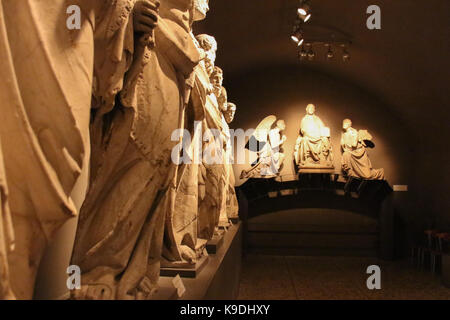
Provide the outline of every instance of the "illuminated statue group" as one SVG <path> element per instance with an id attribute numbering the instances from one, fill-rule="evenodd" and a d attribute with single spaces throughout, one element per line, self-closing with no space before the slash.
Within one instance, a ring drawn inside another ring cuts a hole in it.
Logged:
<path id="1" fill-rule="evenodd" d="M 321 119 L 315 114 L 316 108 L 312 103 L 306 106 L 306 115 L 301 119 L 300 133 L 296 141 L 293 157 L 299 173 L 334 173 L 333 151 L 330 139 L 331 135 L 330 128 L 326 127 Z M 247 149 L 256 153 L 257 159 L 250 169 L 241 171 L 240 179 L 253 178 L 271 178 L 279 176 L 285 156 L 282 146 L 286 140 L 286 136 L 282 135 L 285 125 L 283 120 L 279 120 L 275 127 L 276 116 L 269 116 L 261 122 L 248 142 Z M 345 119 L 343 123 L 343 131 L 341 140 L 342 160 L 342 172 L 344 176 L 372 180 L 384 180 L 384 169 L 373 169 L 366 148 L 374 146 L 371 135 L 365 130 L 353 130 L 351 120 Z"/>

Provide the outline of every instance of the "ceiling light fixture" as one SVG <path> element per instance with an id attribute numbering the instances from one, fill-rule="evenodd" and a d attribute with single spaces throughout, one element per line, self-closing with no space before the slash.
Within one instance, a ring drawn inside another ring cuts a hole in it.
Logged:
<path id="1" fill-rule="evenodd" d="M 291 35 L 291 40 L 295 42 L 299 46 L 301 46 L 302 45 L 304 41 L 303 34 L 301 30 L 296 30 L 292 36 Z"/>
<path id="2" fill-rule="evenodd" d="M 315 54 L 312 47 L 312 44 L 308 44 L 309 49 L 307 54 L 308 58 L 309 62 L 310 61 L 314 60 Z"/>
<path id="3" fill-rule="evenodd" d="M 343 55 L 342 57 L 344 62 L 348 62 L 350 59 L 350 55 L 348 51 L 347 52 L 347 48 L 346 45 L 342 45 L 343 51 Z"/>
<path id="4" fill-rule="evenodd" d="M 331 46 L 328 42 L 326 45 L 325 43 L 325 47 L 329 48 L 328 49 L 327 52 L 326 57 L 328 61 L 332 60 L 334 58 L 334 54 L 332 50 Z"/>
<path id="5" fill-rule="evenodd" d="M 300 60 L 305 60 L 307 57 L 307 51 L 302 47 L 300 51 L 299 56 Z"/>
<path id="6" fill-rule="evenodd" d="M 309 21 L 312 15 L 311 13 L 311 9 L 307 1 L 302 0 L 304 1 L 300 1 L 300 5 L 298 9 L 297 8 L 297 13 L 300 19 L 302 19 L 304 23 L 305 22 Z"/>

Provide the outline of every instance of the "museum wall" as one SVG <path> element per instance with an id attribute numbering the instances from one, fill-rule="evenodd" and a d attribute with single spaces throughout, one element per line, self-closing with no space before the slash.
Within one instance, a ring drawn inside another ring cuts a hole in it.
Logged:
<path id="1" fill-rule="evenodd" d="M 448 193 L 450 182 L 450 165 L 449 161 L 450 153 L 445 137 L 449 137 L 450 131 L 448 121 L 450 114 L 440 119 L 434 118 L 429 122 L 423 121 L 432 127 L 427 130 L 419 130 L 422 131 L 420 152 L 418 153 L 417 180 L 417 184 L 421 186 L 419 198 L 421 203 L 421 207 L 427 217 L 425 222 L 426 227 L 435 228 L 446 231 L 450 230 L 450 199 Z"/>

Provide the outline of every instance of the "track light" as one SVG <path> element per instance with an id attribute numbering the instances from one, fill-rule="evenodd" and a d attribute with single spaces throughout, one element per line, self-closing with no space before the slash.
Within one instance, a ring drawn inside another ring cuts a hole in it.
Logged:
<path id="1" fill-rule="evenodd" d="M 311 17 L 311 11 L 310 7 L 307 3 L 306 1 L 302 1 L 298 9 L 297 8 L 297 13 L 299 17 L 299 18 L 303 20 L 303 22 L 307 22 Z"/>
<path id="2" fill-rule="evenodd" d="M 308 44 L 309 49 L 307 54 L 308 58 L 309 62 L 310 61 L 314 60 L 315 54 L 313 50 L 312 49 L 312 45 L 310 44 Z"/>
<path id="3" fill-rule="evenodd" d="M 325 45 L 328 49 L 326 56 L 327 60 L 329 61 L 333 59 L 334 57 L 334 53 L 332 51 L 331 45 L 329 44 L 325 44 Z"/>
<path id="4" fill-rule="evenodd" d="M 297 44 L 299 46 L 301 46 L 303 44 L 304 40 L 303 35 L 301 30 L 298 30 L 291 36 L 291 40 Z"/>
<path id="5" fill-rule="evenodd" d="M 305 60 L 307 57 L 307 51 L 302 47 L 300 52 L 299 55 L 300 60 Z"/>
<path id="6" fill-rule="evenodd" d="M 343 55 L 342 57 L 344 62 L 348 62 L 350 59 L 350 55 L 348 51 L 347 50 L 345 45 L 341 46 L 343 47 Z"/>

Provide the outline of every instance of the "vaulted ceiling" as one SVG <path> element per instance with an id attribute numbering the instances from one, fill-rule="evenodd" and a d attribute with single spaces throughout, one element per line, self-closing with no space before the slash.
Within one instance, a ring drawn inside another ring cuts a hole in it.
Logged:
<path id="1" fill-rule="evenodd" d="M 233 77 L 239 77 L 256 69 L 280 65 L 311 69 L 351 83 L 361 88 L 386 104 L 403 121 L 408 123 L 411 131 L 416 132 L 425 126 L 430 137 L 434 135 L 433 131 L 448 127 L 450 99 L 449 89 L 450 65 L 449 61 L 450 43 L 450 1 L 446 0 L 311 0 L 313 16 L 310 22 L 311 26 L 329 27 L 349 35 L 352 41 L 350 49 L 351 59 L 350 63 L 344 63 L 338 54 L 334 61 L 329 62 L 323 57 L 318 57 L 313 61 L 299 61 L 295 44 L 290 39 L 298 0 L 210 0 L 210 11 L 206 20 L 196 25 L 195 33 L 208 33 L 215 36 L 219 44 L 217 64 L 225 70 L 226 81 L 233 81 Z M 381 30 L 369 30 L 366 26 L 367 6 L 377 4 L 381 9 Z"/>

